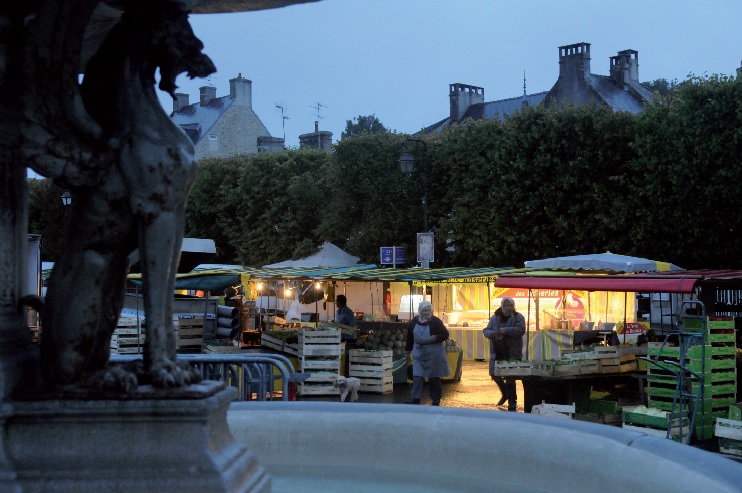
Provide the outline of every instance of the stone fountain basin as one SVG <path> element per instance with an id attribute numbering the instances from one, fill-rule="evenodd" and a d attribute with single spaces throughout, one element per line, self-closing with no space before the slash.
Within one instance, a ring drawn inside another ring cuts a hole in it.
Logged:
<path id="1" fill-rule="evenodd" d="M 518 413 L 409 405 L 318 402 L 233 402 L 228 413 L 228 422 L 233 435 L 248 448 L 275 478 L 290 475 L 400 484 L 428 485 L 431 491 L 492 491 L 495 486 L 498 491 L 583 492 L 671 491 L 675 493 L 707 491 L 739 493 L 742 482 L 742 464 L 724 457 L 673 441 L 615 427 Z"/>

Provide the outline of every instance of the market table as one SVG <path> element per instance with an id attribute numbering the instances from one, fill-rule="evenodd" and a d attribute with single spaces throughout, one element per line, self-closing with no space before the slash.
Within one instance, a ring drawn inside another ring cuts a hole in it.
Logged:
<path id="1" fill-rule="evenodd" d="M 618 385 L 625 384 L 631 386 L 636 385 L 637 379 L 634 375 L 645 375 L 645 372 L 626 372 L 622 373 L 596 374 L 554 376 L 522 376 L 512 377 L 522 381 L 524 393 L 524 410 L 529 413 L 533 405 L 544 402 L 555 404 L 572 404 L 575 400 L 575 386 L 579 385 L 584 386 L 589 385 L 593 387 L 607 387 L 614 388 Z M 643 381 L 639 377 L 638 382 L 641 387 Z"/>

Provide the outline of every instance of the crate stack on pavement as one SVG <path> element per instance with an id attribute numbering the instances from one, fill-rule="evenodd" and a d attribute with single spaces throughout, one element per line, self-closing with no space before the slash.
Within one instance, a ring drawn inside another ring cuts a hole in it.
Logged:
<path id="1" fill-rule="evenodd" d="M 717 417 L 715 423 L 715 436 L 718 437 L 719 449 L 719 453 L 738 460 L 742 459 L 742 409 L 736 406 L 730 406 L 727 417 Z"/>
<path id="2" fill-rule="evenodd" d="M 143 351 L 143 345 L 145 337 L 141 326 L 140 321 L 137 317 L 121 317 L 117 321 L 117 326 L 114 330 L 110 345 L 111 354 L 141 354 Z"/>
<path id="3" fill-rule="evenodd" d="M 736 370 L 736 340 L 733 318 L 706 320 L 699 318 L 683 318 L 681 328 L 686 333 L 697 333 L 699 336 L 688 339 L 699 343 L 689 345 L 682 361 L 679 347 L 670 347 L 662 343 L 650 343 L 647 354 L 651 360 L 660 362 L 668 361 L 683 365 L 689 371 L 703 376 L 703 393 L 699 395 L 699 404 L 695 411 L 695 430 L 696 438 L 703 440 L 712 438 L 714 430 L 714 418 L 725 418 L 728 414 L 729 406 L 737 403 L 736 388 L 737 379 Z M 668 411 L 672 411 L 677 385 L 677 379 L 674 373 L 655 364 L 650 364 L 648 368 L 647 381 L 647 399 L 648 407 Z M 700 385 L 698 380 L 689 375 L 684 392 L 691 394 L 700 394 Z M 683 397 L 683 407 L 693 410 L 695 405 L 693 395 Z M 668 368 L 678 370 L 676 366 L 665 363 Z"/>
<path id="4" fill-rule="evenodd" d="M 193 352 L 200 353 L 202 350 L 204 330 L 204 314 L 178 314 L 173 317 L 174 326 L 176 332 L 177 348 L 178 352 Z"/>
<path id="5" fill-rule="evenodd" d="M 336 328 L 321 327 L 317 329 L 305 328 L 298 331 L 298 362 L 299 372 L 310 375 L 305 381 L 298 384 L 297 393 L 301 395 L 339 395 L 339 388 L 335 385 L 341 369 L 341 361 L 344 350 L 344 345 L 341 341 L 341 331 Z"/>
<path id="6" fill-rule="evenodd" d="M 355 377 L 360 379 L 360 391 L 364 392 L 384 394 L 388 394 L 393 392 L 393 350 L 367 350 L 351 349 L 348 354 L 349 360 L 349 377 Z"/>

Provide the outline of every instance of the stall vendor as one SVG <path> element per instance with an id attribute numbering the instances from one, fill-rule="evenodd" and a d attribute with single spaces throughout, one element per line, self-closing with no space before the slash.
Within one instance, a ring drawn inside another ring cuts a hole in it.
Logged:
<path id="1" fill-rule="evenodd" d="M 338 295 L 336 298 L 337 313 L 335 322 L 341 324 L 353 327 L 357 325 L 354 313 L 347 305 L 347 300 L 346 296 L 342 295 Z"/>

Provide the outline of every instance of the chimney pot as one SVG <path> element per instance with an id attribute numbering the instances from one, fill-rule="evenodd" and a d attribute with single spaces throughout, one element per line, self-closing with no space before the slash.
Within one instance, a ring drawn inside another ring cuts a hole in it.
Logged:
<path id="1" fill-rule="evenodd" d="M 211 100 L 216 98 L 216 88 L 212 86 L 201 86 L 200 89 L 200 102 L 201 106 L 207 105 Z"/>

